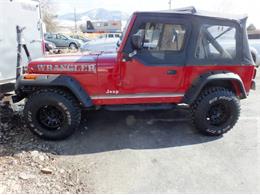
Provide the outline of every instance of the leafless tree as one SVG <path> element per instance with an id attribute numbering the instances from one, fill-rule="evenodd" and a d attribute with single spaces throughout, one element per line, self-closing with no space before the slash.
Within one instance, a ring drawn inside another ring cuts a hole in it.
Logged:
<path id="1" fill-rule="evenodd" d="M 46 31 L 49 32 L 57 32 L 59 30 L 58 25 L 58 23 L 56 19 L 57 18 L 56 11 L 55 12 L 56 8 L 54 4 L 53 4 L 51 0 L 40 0 L 41 11 L 43 22 L 45 23 L 46 27 Z"/>

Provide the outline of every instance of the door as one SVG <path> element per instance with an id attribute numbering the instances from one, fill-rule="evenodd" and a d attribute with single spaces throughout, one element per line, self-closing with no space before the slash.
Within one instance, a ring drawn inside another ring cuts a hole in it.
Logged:
<path id="1" fill-rule="evenodd" d="M 121 76 L 122 82 L 120 91 L 127 93 L 139 93 L 151 95 L 154 94 L 177 94 L 181 87 L 181 83 L 183 79 L 183 67 L 185 64 L 187 42 L 190 29 L 189 25 L 185 19 L 170 19 L 163 17 L 155 17 L 157 18 L 138 16 L 123 51 L 124 58 L 122 63 Z M 140 32 L 144 33 L 143 45 L 141 49 L 137 51 L 134 50 L 131 43 L 131 36 Z"/>
<path id="2" fill-rule="evenodd" d="M 68 37 L 67 39 L 64 35 L 58 34 L 56 36 L 56 44 L 57 42 L 56 46 L 61 47 L 68 47 L 69 45 Z"/>
<path id="3" fill-rule="evenodd" d="M 53 43 L 58 47 L 59 47 L 58 40 L 56 36 L 56 34 L 46 34 L 45 37 L 46 40 L 49 41 Z"/>

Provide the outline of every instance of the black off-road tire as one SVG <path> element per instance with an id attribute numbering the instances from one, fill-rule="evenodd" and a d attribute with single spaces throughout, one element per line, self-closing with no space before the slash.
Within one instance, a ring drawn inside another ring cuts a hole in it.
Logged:
<path id="1" fill-rule="evenodd" d="M 77 101 L 72 95 L 62 90 L 56 89 L 44 89 L 36 92 L 29 96 L 25 105 L 24 111 L 24 115 L 27 122 L 28 126 L 33 133 L 44 139 L 51 140 L 61 140 L 66 138 L 73 133 L 80 123 L 81 117 L 81 110 Z M 53 117 L 53 115 L 59 118 L 53 123 L 53 118 L 49 119 L 48 115 Z M 51 123 L 52 127 L 48 127 L 49 123 Z M 55 111 L 54 113 L 51 113 L 50 110 Z M 47 125 L 45 124 L 47 120 Z"/>
<path id="2" fill-rule="evenodd" d="M 225 88 L 219 87 L 213 87 L 207 89 L 203 91 L 192 106 L 192 110 L 193 122 L 195 126 L 198 130 L 204 134 L 214 136 L 218 136 L 223 134 L 231 130 L 236 123 L 240 115 L 240 101 L 233 92 Z M 219 124 L 213 123 L 215 118 L 219 116 L 221 118 L 222 115 L 225 116 L 223 122 Z M 223 115 L 216 114 L 211 109 L 219 108 L 216 106 L 220 106 L 225 112 L 219 112 Z"/>

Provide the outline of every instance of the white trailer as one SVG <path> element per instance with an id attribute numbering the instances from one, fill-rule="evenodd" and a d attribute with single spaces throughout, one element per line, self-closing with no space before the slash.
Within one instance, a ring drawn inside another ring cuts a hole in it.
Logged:
<path id="1" fill-rule="evenodd" d="M 3 83 L 9 82 L 15 79 L 16 75 L 17 51 L 17 41 L 16 26 L 25 27 L 25 29 L 23 33 L 25 42 L 30 52 L 31 58 L 36 58 L 41 56 L 44 54 L 43 35 L 43 27 L 41 19 L 40 9 L 39 5 L 39 1 L 33 0 L 1 0 L 0 3 L 0 89 L 3 88 Z M 26 66 L 27 62 L 27 58 L 24 51 L 22 51 L 22 61 L 21 66 Z"/>

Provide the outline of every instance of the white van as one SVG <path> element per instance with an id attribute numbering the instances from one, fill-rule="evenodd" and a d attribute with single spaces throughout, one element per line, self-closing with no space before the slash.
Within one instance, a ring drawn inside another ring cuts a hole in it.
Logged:
<path id="1" fill-rule="evenodd" d="M 25 44 L 26 43 L 32 59 L 42 56 L 44 52 L 43 47 L 44 47 L 43 40 L 43 31 L 41 19 L 40 14 L 39 1 L 29 0 L 1 0 L 0 3 L 0 51 L 1 55 L 0 60 L 0 85 L 6 81 L 9 81 L 15 78 L 16 74 L 17 52 L 17 43 L 16 26 L 18 25 L 25 28 L 24 33 Z M 25 66 L 27 63 L 27 59 L 23 50 L 22 52 L 22 66 Z"/>

